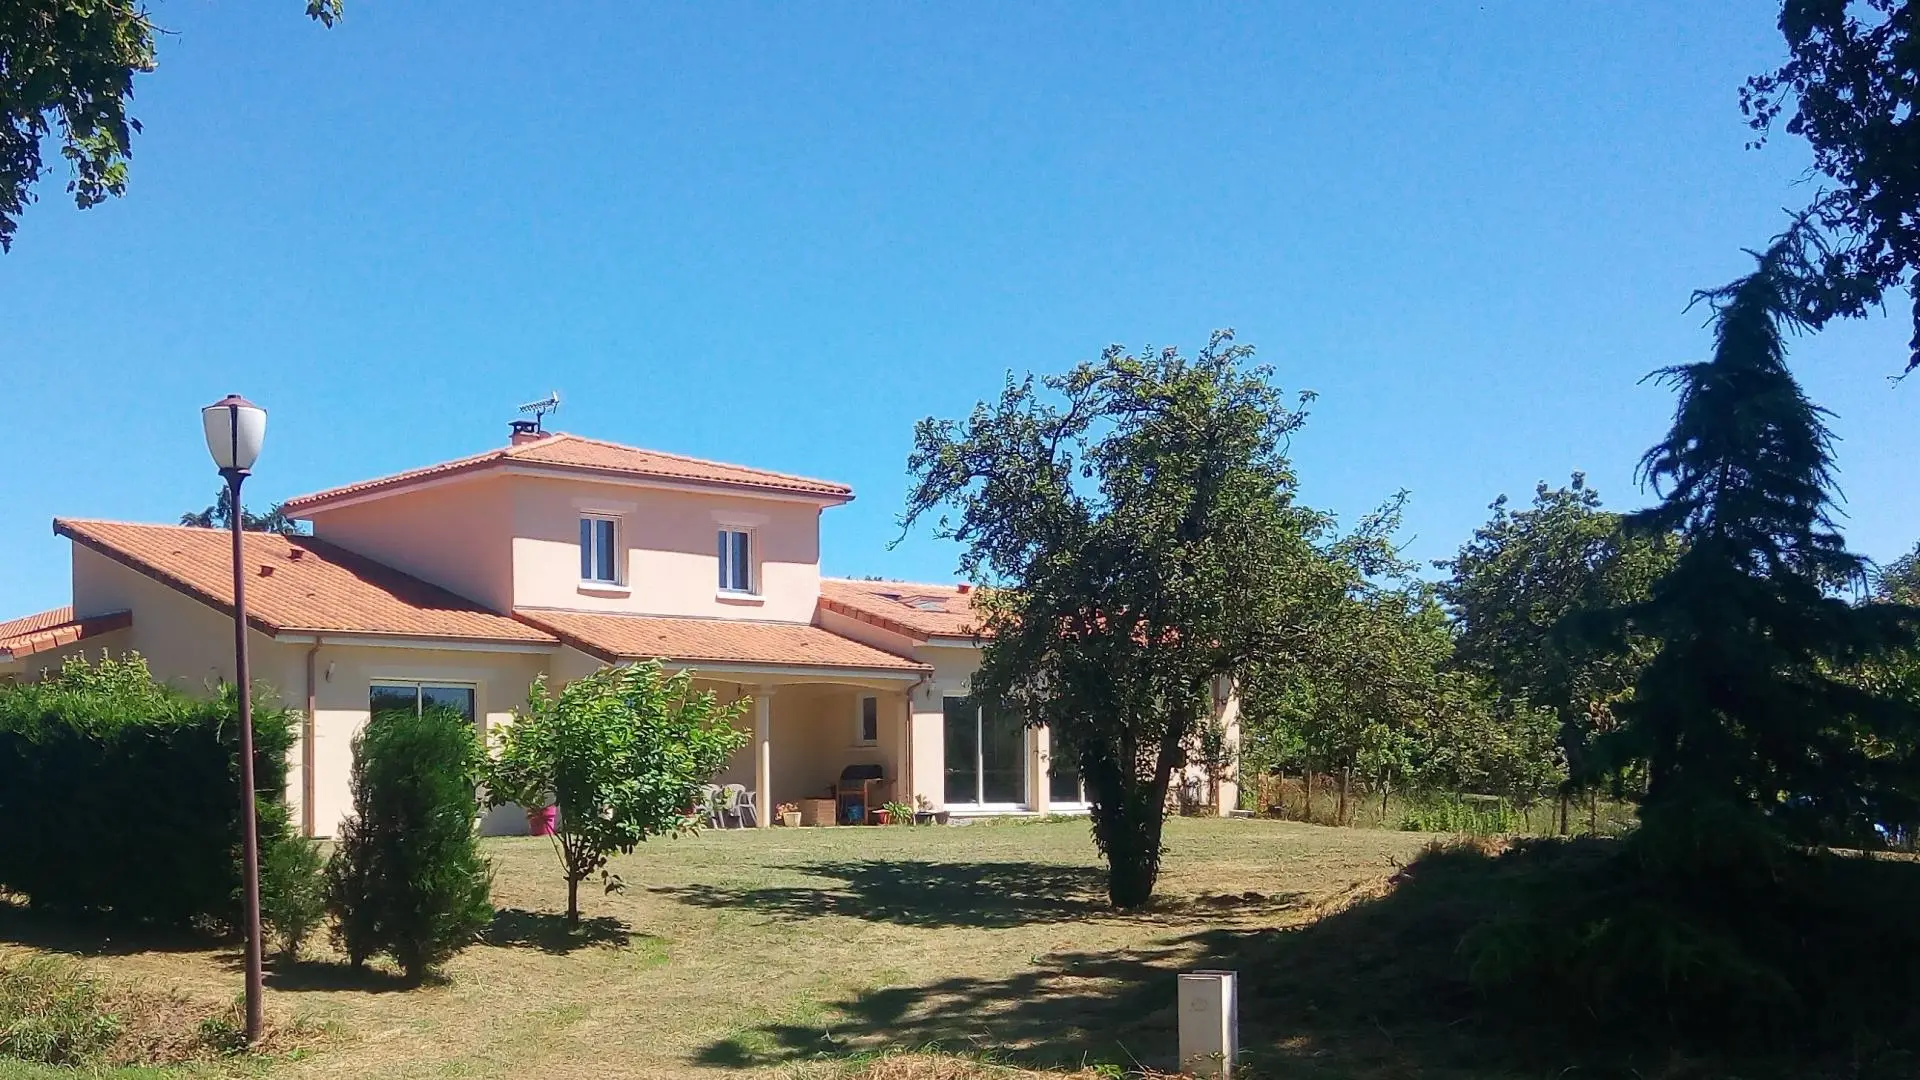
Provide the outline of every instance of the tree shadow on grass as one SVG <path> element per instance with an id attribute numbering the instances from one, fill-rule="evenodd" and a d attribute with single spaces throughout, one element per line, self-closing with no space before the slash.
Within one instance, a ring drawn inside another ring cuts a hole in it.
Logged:
<path id="1" fill-rule="evenodd" d="M 0 896 L 0 942 L 79 957 L 128 955 L 147 952 L 205 952 L 232 941 L 232 937 L 182 928 L 131 926 L 117 924 L 107 919 L 48 914 L 34 910 L 23 903 Z"/>
<path id="2" fill-rule="evenodd" d="M 630 945 L 635 935 L 625 923 L 609 916 L 583 917 L 577 925 L 569 926 L 563 913 L 536 912 L 515 908 L 504 908 L 496 911 L 490 925 L 481 937 L 481 943 L 498 947 L 531 948 L 555 955 L 563 955 L 594 947 L 622 948 Z"/>
<path id="3" fill-rule="evenodd" d="M 837 915 L 915 927 L 1001 928 L 1028 924 L 1119 918 L 1171 921 L 1202 913 L 1271 914 L 1299 902 L 1296 894 L 1270 896 L 1254 892 L 1170 899 L 1145 911 L 1121 916 L 1106 901 L 1106 873 L 1099 868 L 1024 861 L 941 862 L 874 859 L 812 862 L 779 869 L 831 881 L 818 887 L 697 885 L 656 887 L 651 890 L 692 906 L 749 908 L 789 919 Z"/>
<path id="4" fill-rule="evenodd" d="M 1424 1080 L 1516 1080 L 1521 1077 L 1745 1076 L 1752 1080 L 1914 1076 L 1904 1045 L 1916 1027 L 1888 1028 L 1882 1048 L 1856 1047 L 1823 1059 L 1754 1044 L 1736 1058 L 1680 1052 L 1671 1028 L 1648 1029 L 1600 1038 L 1541 1018 L 1558 1013 L 1520 994 L 1491 997 L 1470 984 L 1460 944 L 1469 932 L 1539 899 L 1542 888 L 1562 889 L 1610 868 L 1615 846 L 1603 840 L 1520 844 L 1504 856 L 1467 844 L 1431 852 L 1390 877 L 1361 884 L 1317 906 L 1312 920 L 1293 927 L 1206 924 L 1198 919 L 1140 948 L 1101 952 L 1062 952 L 1033 957 L 1023 969 L 999 978 L 949 977 L 918 985 L 883 987 L 832 1002 L 817 1022 L 769 1022 L 709 1044 L 693 1058 L 698 1065 L 742 1069 L 927 1047 L 989 1054 L 1018 1066 L 1049 1067 L 1095 1064 L 1170 1069 L 1177 1065 L 1176 974 L 1200 968 L 1237 970 L 1242 1055 L 1253 1074 L 1320 1080 L 1420 1077 Z"/>
<path id="5" fill-rule="evenodd" d="M 1488 888 L 1495 861 L 1475 854 L 1398 880 L 1369 883 L 1323 905 L 1323 916 L 1298 928 L 1205 926 L 1206 899 L 1177 902 L 1160 915 L 1173 931 L 1141 948 L 1101 952 L 1062 952 L 1033 957 L 1025 969 L 1001 978 L 950 977 L 921 985 L 878 988 L 834 1003 L 820 1023 L 769 1023 L 711 1043 L 694 1057 L 698 1065 L 743 1069 L 933 1045 L 949 1050 L 989 1053 L 1015 1064 L 1041 1068 L 1095 1064 L 1172 1069 L 1177 1063 L 1176 975 L 1202 967 L 1238 970 L 1242 1055 L 1260 1073 L 1325 1080 L 1358 1076 L 1412 1076 L 1450 1080 L 1541 1074 L 1538 1061 L 1516 1061 L 1508 1028 L 1487 1024 L 1487 1003 L 1466 983 L 1457 952 L 1461 936 L 1500 897 Z"/>
<path id="6" fill-rule="evenodd" d="M 441 985 L 448 981 L 443 977 L 430 975 L 423 979 L 413 980 L 397 972 L 363 965 L 357 968 L 349 964 L 333 962 L 298 960 L 272 962 L 265 971 L 264 982 L 269 989 L 294 992 L 354 991 L 368 993 L 384 993 L 411 990 L 424 986 Z"/>

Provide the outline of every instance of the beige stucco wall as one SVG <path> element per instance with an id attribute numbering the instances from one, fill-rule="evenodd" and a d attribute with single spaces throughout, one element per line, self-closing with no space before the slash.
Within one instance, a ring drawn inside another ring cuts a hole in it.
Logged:
<path id="1" fill-rule="evenodd" d="M 76 543 L 72 555 L 73 605 L 77 616 L 83 617 L 124 610 L 134 612 L 133 626 L 117 634 L 123 650 L 137 651 L 145 657 L 155 677 L 190 693 L 202 694 L 233 678 L 234 646 L 232 617 Z M 249 657 L 253 681 L 267 684 L 284 693 L 296 685 L 295 672 L 289 668 L 287 649 L 256 631 L 249 632 Z"/>
<path id="2" fill-rule="evenodd" d="M 548 655 L 392 648 L 323 643 L 315 657 L 315 828 L 318 835 L 333 835 L 351 810 L 349 780 L 352 763 L 352 741 L 369 719 L 369 687 L 379 681 L 411 681 L 475 687 L 477 727 L 483 739 L 492 728 L 511 722 L 513 710 L 524 703 L 530 682 L 548 665 Z M 526 821 L 509 810 L 482 823 L 486 832 L 524 832 Z M 291 795 L 297 803 L 298 786 Z"/>
<path id="3" fill-rule="evenodd" d="M 505 611 L 512 601 L 512 506 L 507 477 L 479 476 L 411 491 L 391 497 L 313 513 L 310 519 L 316 536 L 443 587 L 497 611 Z"/>
<path id="4" fill-rule="evenodd" d="M 514 515 L 512 553 L 515 605 L 650 614 L 808 622 L 813 616 L 819 584 L 818 505 L 811 503 L 518 476 L 510 477 Z M 624 559 L 622 587 L 609 589 L 580 581 L 579 519 L 584 513 L 616 517 Z M 718 588 L 717 534 L 723 528 L 749 530 L 756 597 L 721 597 Z"/>

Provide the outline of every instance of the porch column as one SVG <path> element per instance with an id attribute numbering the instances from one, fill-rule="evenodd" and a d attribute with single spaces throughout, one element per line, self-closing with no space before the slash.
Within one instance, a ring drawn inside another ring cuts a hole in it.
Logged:
<path id="1" fill-rule="evenodd" d="M 1029 773 L 1030 783 L 1029 810 L 1038 815 L 1050 814 L 1050 797 L 1051 785 L 1050 774 L 1052 754 L 1050 729 L 1044 727 L 1028 728 L 1031 747 L 1029 758 Z"/>
<path id="2" fill-rule="evenodd" d="M 898 764 L 894 768 L 895 793 L 894 798 L 917 806 L 915 777 L 914 773 L 913 714 L 910 692 L 902 692 L 892 696 L 897 698 L 898 739 L 896 743 Z"/>
<path id="3" fill-rule="evenodd" d="M 776 688 L 771 685 L 758 686 L 755 696 L 755 788 L 757 802 L 755 806 L 755 824 L 761 828 L 771 827 L 773 809 L 776 804 L 772 797 L 771 786 L 771 700 Z"/>

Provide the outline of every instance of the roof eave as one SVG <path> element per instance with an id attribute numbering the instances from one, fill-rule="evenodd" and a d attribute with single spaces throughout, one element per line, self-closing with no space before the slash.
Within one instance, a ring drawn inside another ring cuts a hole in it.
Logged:
<path id="1" fill-rule="evenodd" d="M 722 493 L 830 507 L 849 503 L 856 497 L 851 490 L 821 491 L 737 482 L 652 476 L 586 466 L 562 465 L 517 461 L 503 456 L 454 466 L 429 475 L 376 484 L 372 487 L 337 494 L 317 493 L 289 499 L 281 506 L 290 518 L 305 519 L 311 514 L 332 511 L 470 479 L 482 474 L 521 475 L 561 479 L 582 479 L 621 486 L 705 493 Z"/>
<path id="2" fill-rule="evenodd" d="M 8 639 L 21 644 L 0 647 L 0 663 L 18 661 L 37 654 L 77 643 L 131 626 L 133 621 L 131 610 L 120 610 L 76 619 Z"/>
<path id="3" fill-rule="evenodd" d="M 377 631 L 290 627 L 273 635 L 275 642 L 291 644 L 356 646 L 360 647 L 527 654 L 547 654 L 561 644 L 558 638 L 546 640 L 474 637 L 470 636 L 390 633 Z"/>

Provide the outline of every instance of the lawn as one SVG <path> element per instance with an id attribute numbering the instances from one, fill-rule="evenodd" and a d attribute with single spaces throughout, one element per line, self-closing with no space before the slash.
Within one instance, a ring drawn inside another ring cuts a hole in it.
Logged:
<path id="1" fill-rule="evenodd" d="M 270 1067 L 274 1077 L 724 1076 L 739 1073 L 829 1073 L 866 1052 L 938 1046 L 1033 1065 L 1169 1065 L 1175 1043 L 1172 975 L 1189 966 L 1237 962 L 1238 943 L 1300 937 L 1251 932 L 1311 923 L 1357 889 L 1372 894 L 1431 837 L 1252 820 L 1172 820 L 1158 901 L 1148 913 L 1119 916 L 1104 905 L 1102 867 L 1082 820 L 947 827 L 736 831 L 654 842 L 610 867 L 627 885 L 622 893 L 585 892 L 585 932 L 569 936 L 558 915 L 565 893 L 549 843 L 536 839 L 491 840 L 498 916 L 487 941 L 452 962 L 445 984 L 409 989 L 379 973 L 360 975 L 328 961 L 268 972 L 268 1012 L 275 1022 L 310 1030 L 311 1051 Z M 6 908 L 0 951 L 34 948 L 80 955 L 104 974 L 218 1004 L 239 987 L 236 952 L 189 941 L 116 941 L 50 928 Z M 1244 1007 L 1243 1038 L 1257 1059 L 1287 1058 L 1290 1076 L 1398 1076 L 1419 1065 L 1379 1025 L 1315 1025 L 1252 992 Z M 1261 981 L 1313 983 L 1324 973 L 1267 969 Z"/>

